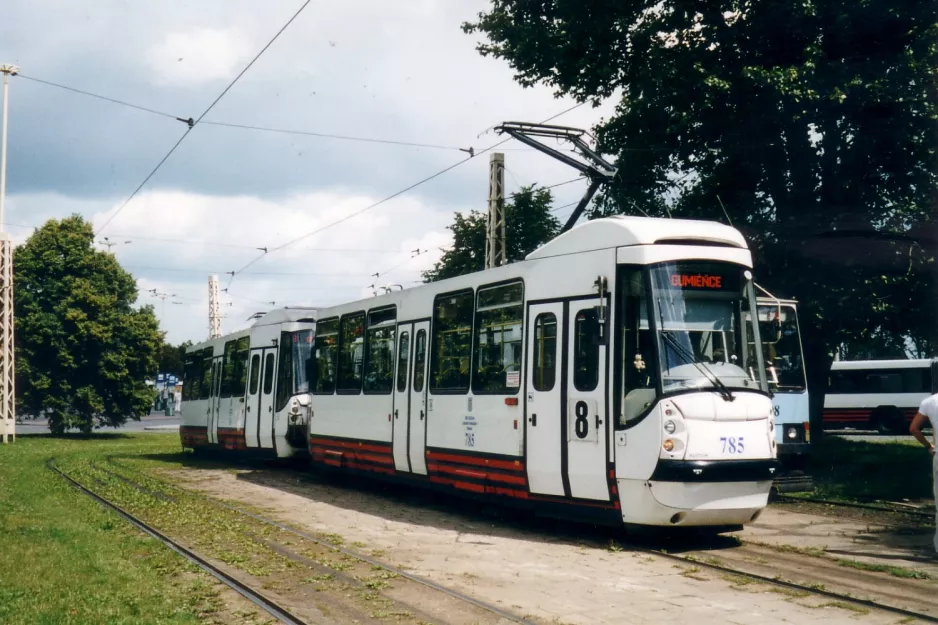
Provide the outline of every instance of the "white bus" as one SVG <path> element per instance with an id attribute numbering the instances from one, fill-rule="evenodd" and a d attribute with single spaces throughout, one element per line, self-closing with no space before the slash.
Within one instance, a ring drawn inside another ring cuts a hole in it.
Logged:
<path id="1" fill-rule="evenodd" d="M 848 428 L 877 430 L 882 433 L 908 434 L 909 425 L 922 400 L 934 391 L 936 382 L 935 373 L 938 368 L 938 361 L 927 359 L 895 360 L 836 361 L 832 363 L 824 403 L 823 421 L 825 429 Z"/>
<path id="2" fill-rule="evenodd" d="M 779 459 L 785 469 L 799 470 L 804 468 L 810 449 L 809 397 L 806 379 L 796 300 L 759 297 L 758 302 L 758 316 L 769 387 L 773 394 L 773 412 L 775 419 L 775 433 Z"/>
<path id="3" fill-rule="evenodd" d="M 284 356 L 283 333 L 304 331 L 303 319 L 291 318 L 285 327 L 272 312 L 260 320 L 275 327 L 216 340 L 215 371 L 228 378 L 218 345 L 236 342 L 231 353 L 248 371 L 247 391 L 236 374 L 227 411 L 199 399 L 191 417 L 185 405 L 184 446 L 223 447 L 212 419 L 246 433 L 244 453 L 298 448 L 288 426 L 304 428 L 310 462 L 317 470 L 333 470 L 510 503 L 545 514 L 609 524 L 735 528 L 753 520 L 765 508 L 777 467 L 774 419 L 760 343 L 750 251 L 738 230 L 713 222 L 611 216 L 581 224 L 529 254 L 524 261 L 384 295 L 311 311 L 314 327 L 309 364 L 283 383 L 279 364 L 304 355 Z M 238 392 L 257 413 L 237 413 Z M 249 337 L 250 362 L 243 360 L 242 337 Z M 257 400 L 258 388 L 283 400 Z"/>

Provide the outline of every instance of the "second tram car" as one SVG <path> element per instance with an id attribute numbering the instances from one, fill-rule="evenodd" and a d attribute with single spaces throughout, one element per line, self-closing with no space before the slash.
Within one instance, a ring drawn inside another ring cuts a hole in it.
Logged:
<path id="1" fill-rule="evenodd" d="M 785 469 L 799 470 L 804 468 L 810 451 L 809 397 L 806 379 L 796 301 L 763 297 L 758 297 L 758 316 L 769 387 L 773 394 L 773 413 L 776 429 L 775 434 L 779 459 Z"/>
<path id="2" fill-rule="evenodd" d="M 308 363 L 287 380 L 265 367 L 255 388 L 255 368 L 271 354 L 274 362 L 284 359 L 283 327 L 255 340 L 255 330 L 218 340 L 233 343 L 232 358 L 244 364 L 242 338 L 248 336 L 250 362 L 242 365 L 250 379 L 245 391 L 241 374 L 232 373 L 230 415 L 237 414 L 236 393 L 244 389 L 244 402 L 253 407 L 262 381 L 274 380 L 270 393 L 310 409 L 295 420 L 306 432 L 309 461 L 316 466 L 508 502 L 551 514 L 614 524 L 735 528 L 754 519 L 765 506 L 778 467 L 774 417 L 761 349 L 750 251 L 737 229 L 710 222 L 613 216 L 587 222 L 553 239 L 521 262 L 352 303 L 317 309 Z M 190 426 L 189 403 L 184 401 L 184 446 L 220 446 L 218 434 L 187 436 L 208 417 L 207 432 L 213 432 L 216 411 L 199 396 Z M 294 445 L 267 421 L 258 425 L 248 416 L 224 422 L 245 423 L 245 447 L 268 447 L 267 440 Z M 203 358 L 202 380 L 227 379 L 226 350 L 216 344 L 212 359 Z M 289 329 L 307 331 L 300 319 L 290 319 Z M 281 419 L 277 401 L 272 410 L 276 424 Z M 189 354 L 207 349 L 196 345 Z"/>

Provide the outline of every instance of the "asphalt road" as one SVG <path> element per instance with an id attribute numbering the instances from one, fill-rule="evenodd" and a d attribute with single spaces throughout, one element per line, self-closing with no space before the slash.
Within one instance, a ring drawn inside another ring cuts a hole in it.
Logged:
<path id="1" fill-rule="evenodd" d="M 167 417 L 161 413 L 153 413 L 144 417 L 140 421 L 130 420 L 123 426 L 119 428 L 106 428 L 96 429 L 98 433 L 121 432 L 158 431 L 162 430 L 171 431 L 177 430 L 180 423 L 179 416 Z M 45 419 L 40 420 L 24 420 L 16 424 L 16 436 L 43 434 L 50 433 Z"/>

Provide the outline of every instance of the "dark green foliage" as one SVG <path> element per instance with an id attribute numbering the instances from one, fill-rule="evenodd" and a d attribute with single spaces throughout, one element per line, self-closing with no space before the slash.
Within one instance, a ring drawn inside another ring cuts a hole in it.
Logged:
<path id="1" fill-rule="evenodd" d="M 823 392 L 828 353 L 843 344 L 856 353 L 874 347 L 885 355 L 903 352 L 907 336 L 920 354 L 933 354 L 938 346 L 938 290 L 934 260 L 938 246 L 938 90 L 933 71 L 938 64 L 938 23 L 934 3 L 915 0 L 752 0 L 662 0 L 492 0 L 490 9 L 463 29 L 486 36 L 479 51 L 508 61 L 522 85 L 543 83 L 580 100 L 620 99 L 615 114 L 595 129 L 602 152 L 617 155 L 619 174 L 590 216 L 623 213 L 726 221 L 725 213 L 746 236 L 755 253 L 757 281 L 777 295 L 800 299 L 807 360 L 813 389 Z"/>
<path id="2" fill-rule="evenodd" d="M 526 255 L 556 236 L 561 226 L 550 210 L 552 199 L 550 191 L 529 186 L 521 189 L 505 207 L 507 250 L 508 263 L 522 260 Z M 485 261 L 487 214 L 472 210 L 467 216 L 456 213 L 454 223 L 449 228 L 453 231 L 454 242 L 452 247 L 433 268 L 424 273 L 425 282 L 430 282 L 445 279 L 483 270 Z"/>
<path id="3" fill-rule="evenodd" d="M 168 343 L 163 343 L 158 354 L 158 373 L 175 374 L 179 380 L 183 379 L 185 354 L 188 347 L 192 345 L 192 341 L 186 341 L 176 347 Z"/>
<path id="4" fill-rule="evenodd" d="M 163 340 L 152 307 L 133 308 L 138 293 L 134 278 L 119 266 L 114 256 L 94 249 L 92 226 L 78 215 L 59 221 L 51 219 L 14 252 L 17 398 L 20 412 L 33 416 L 47 416 L 53 432 L 60 433 L 74 427 L 87 433 L 97 426 L 114 426 L 147 413 L 153 396 L 144 381 L 155 373 L 157 353 Z"/>

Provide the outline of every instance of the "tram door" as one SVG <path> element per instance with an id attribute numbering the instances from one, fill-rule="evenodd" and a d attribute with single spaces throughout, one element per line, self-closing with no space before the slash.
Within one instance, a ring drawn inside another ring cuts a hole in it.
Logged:
<path id="1" fill-rule="evenodd" d="M 258 438 L 260 447 L 273 449 L 274 445 L 272 432 L 274 403 L 274 387 L 276 372 L 276 346 L 262 350 L 259 390 L 257 397 L 257 414 Z"/>
<path id="2" fill-rule="evenodd" d="M 566 398 L 561 407 L 565 414 L 566 471 L 569 481 L 570 495 L 577 498 L 604 500 L 608 501 L 610 497 L 607 475 L 607 439 L 606 380 L 608 352 L 608 331 L 605 342 L 599 340 L 599 298 L 571 301 L 568 305 L 566 324 L 567 332 L 564 338 L 566 357 Z"/>
<path id="3" fill-rule="evenodd" d="M 561 347 L 564 334 L 564 304 L 560 303 L 528 305 L 528 317 L 526 396 L 526 468 L 530 492 L 560 496 L 565 496 L 561 451 L 564 440 L 561 418 L 562 381 L 561 356 Z"/>
<path id="4" fill-rule="evenodd" d="M 221 386 L 223 370 L 223 357 L 219 356 L 214 359 L 212 363 L 211 376 L 211 390 L 208 405 L 207 432 L 208 442 L 218 444 L 217 430 L 221 401 L 220 397 L 221 393 Z"/>
<path id="5" fill-rule="evenodd" d="M 421 475 L 427 475 L 425 448 L 426 444 L 427 406 L 427 384 L 428 358 L 429 320 L 415 322 L 413 329 L 413 340 L 412 371 L 410 387 L 409 457 L 412 472 Z"/>
<path id="6" fill-rule="evenodd" d="M 256 448 L 260 446 L 258 429 L 259 411 L 259 396 L 261 392 L 261 373 L 263 366 L 263 349 L 253 348 L 250 353 L 248 376 L 248 386 L 245 404 L 245 438 L 246 446 L 250 448 Z"/>
<path id="7" fill-rule="evenodd" d="M 392 445 L 395 467 L 396 471 L 411 472 L 409 453 L 409 431 L 411 412 L 411 406 L 409 386 L 413 347 L 413 323 L 398 324 L 397 337 L 396 362 L 393 395 Z"/>

